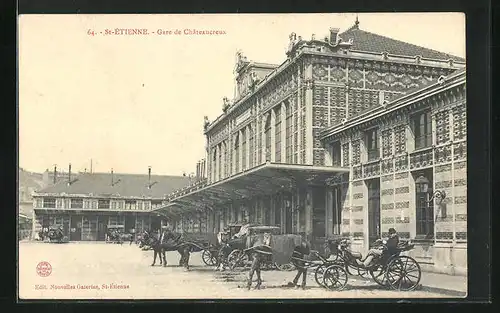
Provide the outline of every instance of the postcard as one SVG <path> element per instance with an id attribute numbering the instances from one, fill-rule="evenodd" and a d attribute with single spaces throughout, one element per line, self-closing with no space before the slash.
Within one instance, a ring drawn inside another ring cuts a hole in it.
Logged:
<path id="1" fill-rule="evenodd" d="M 465 15 L 458 13 L 338 13 L 332 14 L 113 14 L 20 15 L 18 21 L 19 125 L 18 295 L 20 300 L 45 299 L 268 299 L 421 298 L 466 297 L 467 291 L 467 125 L 465 37 Z"/>

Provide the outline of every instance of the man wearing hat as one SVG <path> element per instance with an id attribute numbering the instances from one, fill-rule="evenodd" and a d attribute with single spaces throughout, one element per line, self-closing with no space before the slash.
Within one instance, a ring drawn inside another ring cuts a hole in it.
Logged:
<path id="1" fill-rule="evenodd" d="M 383 253 L 384 249 L 383 245 L 378 246 L 378 247 L 370 249 L 364 261 L 363 261 L 356 259 L 358 265 L 361 265 L 365 267 L 369 267 L 371 264 L 372 260 L 376 257 L 380 257 Z M 388 238 L 383 240 L 382 243 L 386 246 L 389 253 L 390 253 L 396 249 L 399 243 L 399 238 L 395 229 L 394 228 L 390 228 L 388 232 L 389 232 Z"/>

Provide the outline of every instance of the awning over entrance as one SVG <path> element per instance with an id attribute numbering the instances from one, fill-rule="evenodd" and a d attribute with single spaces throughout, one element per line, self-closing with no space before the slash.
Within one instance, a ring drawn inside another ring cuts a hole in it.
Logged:
<path id="1" fill-rule="evenodd" d="M 234 200 L 248 199 L 252 197 L 275 194 L 280 191 L 286 191 L 298 186 L 315 185 L 326 185 L 328 181 L 338 175 L 349 172 L 348 168 L 274 163 L 268 162 L 209 185 L 184 193 L 177 193 L 171 196 L 167 205 L 154 209 L 157 213 L 168 216 L 177 216 L 182 213 L 186 213 L 204 210 L 207 207 L 214 207 L 219 204 Z"/>

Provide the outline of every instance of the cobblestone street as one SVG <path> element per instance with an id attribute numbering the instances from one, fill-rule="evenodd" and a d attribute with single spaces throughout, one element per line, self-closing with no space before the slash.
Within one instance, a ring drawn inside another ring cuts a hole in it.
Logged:
<path id="1" fill-rule="evenodd" d="M 308 276 L 308 286 L 306 290 L 281 287 L 293 278 L 296 272 L 262 271 L 263 280 L 262 289 L 249 291 L 244 288 L 246 272 L 224 273 L 214 271 L 213 267 L 206 266 L 201 262 L 201 253 L 192 253 L 191 260 L 192 267 L 189 272 L 177 266 L 179 258 L 178 252 L 167 252 L 168 267 L 158 265 L 151 267 L 153 251 L 142 251 L 135 245 L 121 245 L 98 243 L 76 243 L 60 244 L 21 242 L 19 246 L 19 295 L 21 299 L 173 299 L 200 298 L 338 298 L 399 298 L 442 297 L 459 296 L 424 288 L 411 292 L 397 292 L 383 289 L 371 281 L 351 276 L 345 291 L 336 292 L 323 289 L 316 284 L 312 275 Z M 51 273 L 43 278 L 37 274 L 37 265 L 44 260 L 51 264 Z M 425 285 L 426 273 L 423 273 L 422 281 Z"/>

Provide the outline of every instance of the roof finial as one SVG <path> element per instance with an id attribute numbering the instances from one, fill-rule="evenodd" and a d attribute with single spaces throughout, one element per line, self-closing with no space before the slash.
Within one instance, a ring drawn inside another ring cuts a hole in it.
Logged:
<path id="1" fill-rule="evenodd" d="M 355 25 L 354 24 L 355 28 L 359 28 L 359 23 L 358 14 L 356 14 Z"/>

